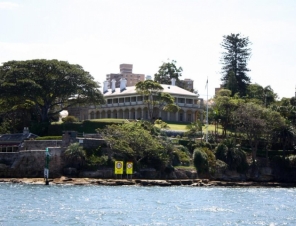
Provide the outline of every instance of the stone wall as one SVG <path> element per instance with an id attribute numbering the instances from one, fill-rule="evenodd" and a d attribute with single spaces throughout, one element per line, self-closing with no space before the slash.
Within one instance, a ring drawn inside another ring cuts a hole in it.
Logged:
<path id="1" fill-rule="evenodd" d="M 62 145 L 62 140 L 25 140 L 21 147 L 21 150 L 45 150 L 47 146 L 48 147 L 61 147 Z"/>
<path id="2" fill-rule="evenodd" d="M 1 162 L 0 167 L 0 177 L 13 177 L 17 178 L 26 177 L 44 177 L 45 155 L 45 150 L 28 150 L 26 151 L 22 151 L 14 153 L 0 153 Z M 49 164 L 49 177 L 58 177 L 62 175 L 62 170 L 64 166 L 64 163 L 61 156 L 62 149 L 58 147 L 49 147 L 49 152 L 51 156 Z"/>

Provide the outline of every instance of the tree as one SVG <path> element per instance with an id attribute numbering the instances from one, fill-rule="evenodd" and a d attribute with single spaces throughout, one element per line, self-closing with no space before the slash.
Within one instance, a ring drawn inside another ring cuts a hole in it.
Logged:
<path id="1" fill-rule="evenodd" d="M 180 76 L 181 78 L 183 69 L 181 67 L 177 68 L 176 63 L 178 63 L 174 60 L 170 61 L 172 62 L 165 62 L 159 67 L 158 74 L 157 72 L 154 76 L 154 81 L 159 83 L 160 84 L 171 84 L 171 79 L 174 78 L 178 81 L 180 80 L 179 78 Z"/>
<path id="2" fill-rule="evenodd" d="M 230 96 L 231 95 L 231 91 L 226 89 L 221 89 L 216 97 L 215 96 L 214 102 L 213 109 L 215 113 L 215 118 L 219 120 L 223 130 L 222 135 L 224 136 L 226 135 L 226 131 L 231 128 L 232 122 L 232 112 L 237 109 L 239 105 L 243 100 L 235 98 Z"/>
<path id="3" fill-rule="evenodd" d="M 84 152 L 82 145 L 81 147 L 79 143 L 74 143 L 70 144 L 63 154 L 64 154 L 65 159 L 70 162 L 71 166 L 79 167 L 84 164 L 86 155 L 85 150 Z"/>
<path id="4" fill-rule="evenodd" d="M 17 108 L 26 104 L 26 108 L 33 109 L 36 115 L 40 116 L 41 122 L 46 122 L 50 121 L 51 117 L 68 108 L 69 107 L 79 104 L 99 104 L 104 102 L 103 96 L 99 89 L 100 87 L 98 82 L 94 81 L 92 76 L 79 65 L 70 64 L 64 61 L 36 59 L 38 60 L 18 61 L 10 61 L 3 64 L 0 68 L 0 94 L 2 99 L 15 100 L 0 102 L 0 105 L 9 105 L 12 109 Z"/>
<path id="5" fill-rule="evenodd" d="M 243 105 L 240 105 L 238 109 L 233 113 L 233 118 L 235 122 L 237 129 L 245 134 L 252 150 L 252 160 L 254 164 L 256 161 L 257 152 L 259 141 L 265 137 L 273 133 L 275 129 L 279 127 L 284 123 L 284 119 L 278 113 L 271 110 L 272 109 L 267 109 L 259 105 L 252 103 L 247 103 Z"/>
<path id="6" fill-rule="evenodd" d="M 277 95 L 270 86 L 262 87 L 261 85 L 254 83 L 256 84 L 252 84 L 248 85 L 247 90 L 247 97 L 252 100 L 254 100 L 259 104 L 261 104 L 267 107 L 276 102 L 277 96 Z"/>
<path id="7" fill-rule="evenodd" d="M 275 131 L 275 135 L 276 135 L 280 142 L 283 146 L 283 156 L 285 159 L 285 155 L 287 146 L 291 146 L 294 145 L 295 140 L 296 136 L 296 131 L 294 127 L 290 124 L 290 126 L 287 122 L 287 124 L 283 125 L 280 127 Z"/>
<path id="8" fill-rule="evenodd" d="M 166 149 L 165 149 L 160 140 L 152 136 L 151 132 L 143 127 L 143 124 L 139 122 L 140 123 L 126 123 L 119 125 L 115 125 L 115 124 L 107 126 L 105 129 L 100 129 L 96 130 L 102 135 L 103 139 L 105 139 L 113 153 L 110 155 L 116 156 L 121 159 L 125 160 L 129 160 L 133 161 L 137 165 L 144 162 L 149 165 L 158 169 L 163 169 L 169 161 L 169 156 Z"/>
<path id="9" fill-rule="evenodd" d="M 239 34 L 229 34 L 231 35 L 224 36 L 221 45 L 225 50 L 222 54 L 221 62 L 223 66 L 222 69 L 222 77 L 221 79 L 225 88 L 232 90 L 232 97 L 235 93 L 239 93 L 241 97 L 246 95 L 247 86 L 250 82 L 250 78 L 247 76 L 247 72 L 250 71 L 247 67 L 247 61 L 249 60 L 251 53 L 251 49 L 247 47 L 250 43 L 248 37 L 243 37 Z"/>
<path id="10" fill-rule="evenodd" d="M 273 109 L 273 110 L 279 112 L 284 118 L 292 123 L 292 125 L 296 126 L 296 106 L 293 105 L 293 101 L 295 101 L 291 98 L 283 98 L 279 101 L 278 101 L 270 107 Z"/>
<path id="11" fill-rule="evenodd" d="M 234 113 L 234 119 L 236 123 L 236 125 L 239 131 L 244 132 L 248 140 L 252 150 L 252 160 L 254 164 L 256 163 L 256 159 L 258 146 L 260 140 L 263 136 L 265 134 L 266 122 L 265 118 L 264 117 L 264 108 L 263 108 L 259 105 L 257 105 L 253 103 L 248 103 L 244 105 L 241 105 Z"/>
<path id="12" fill-rule="evenodd" d="M 222 141 L 222 143 L 218 144 L 215 150 L 215 154 L 216 158 L 226 163 L 227 163 L 228 166 L 230 170 L 235 170 L 239 172 L 245 172 L 245 171 L 248 167 L 248 165 L 246 155 L 240 148 L 241 147 L 237 146 L 235 140 L 232 138 Z"/>
<path id="13" fill-rule="evenodd" d="M 276 132 L 280 130 L 279 129 L 286 125 L 285 120 L 280 114 L 279 112 L 274 111 L 270 108 L 269 108 L 265 109 L 266 126 L 265 130 L 266 130 L 264 137 L 266 141 L 266 148 L 265 146 L 266 152 L 266 159 L 268 156 L 268 151 L 273 141 L 277 139 L 278 138 L 274 139 L 274 136 L 278 133 Z"/>
<path id="14" fill-rule="evenodd" d="M 156 114 L 158 110 L 162 110 L 170 112 L 176 112 L 180 109 L 179 108 L 174 102 L 174 97 L 173 97 L 168 93 L 161 92 L 163 91 L 163 87 L 158 83 L 151 80 L 147 80 L 143 82 L 142 81 L 137 83 L 136 86 L 136 91 L 144 97 L 144 103 L 146 104 L 148 111 L 148 116 L 150 121 L 153 121 L 157 116 Z"/>

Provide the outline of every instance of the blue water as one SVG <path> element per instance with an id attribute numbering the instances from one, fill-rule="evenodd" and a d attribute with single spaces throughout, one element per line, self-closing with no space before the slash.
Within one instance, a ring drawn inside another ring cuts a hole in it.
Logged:
<path id="1" fill-rule="evenodd" d="M 184 186 L 168 187 L 112 186 L 105 186 L 91 185 L 87 186 L 59 185 L 50 185 L 0 184 L 0 225 L 126 225 L 155 225 L 159 226 L 168 225 L 296 225 L 296 188 L 256 188 L 188 187 Z"/>

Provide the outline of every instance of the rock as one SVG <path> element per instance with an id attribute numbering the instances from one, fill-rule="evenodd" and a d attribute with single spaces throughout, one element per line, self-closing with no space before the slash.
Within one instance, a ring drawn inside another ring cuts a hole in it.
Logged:
<path id="1" fill-rule="evenodd" d="M 78 173 L 77 169 L 72 167 L 67 167 L 69 168 L 64 168 L 63 171 L 65 175 L 70 176 L 77 176 L 78 174 Z"/>

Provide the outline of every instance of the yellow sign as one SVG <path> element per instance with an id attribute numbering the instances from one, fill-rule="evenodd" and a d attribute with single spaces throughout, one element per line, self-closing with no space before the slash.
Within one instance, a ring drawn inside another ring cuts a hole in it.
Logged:
<path id="1" fill-rule="evenodd" d="M 127 162 L 126 165 L 126 174 L 133 174 L 133 162 Z"/>
<path id="2" fill-rule="evenodd" d="M 115 174 L 123 174 L 123 161 L 115 161 Z"/>

